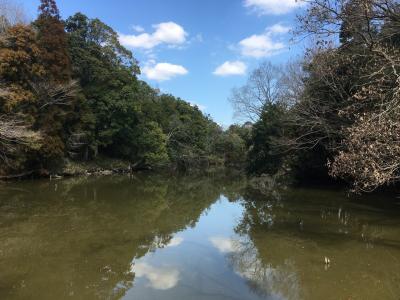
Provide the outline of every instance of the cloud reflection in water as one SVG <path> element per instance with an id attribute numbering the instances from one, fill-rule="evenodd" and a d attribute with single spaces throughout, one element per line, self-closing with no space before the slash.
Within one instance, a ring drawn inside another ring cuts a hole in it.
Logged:
<path id="1" fill-rule="evenodd" d="M 176 247 L 180 245 L 183 241 L 184 239 L 181 237 L 175 237 L 171 239 L 171 240 L 166 247 Z"/>
<path id="2" fill-rule="evenodd" d="M 230 253 L 235 251 L 235 241 L 230 238 L 214 236 L 215 237 L 210 237 L 210 241 L 213 245 L 215 247 L 222 253 Z"/>
<path id="3" fill-rule="evenodd" d="M 176 286 L 179 280 L 179 270 L 172 267 L 155 267 L 148 264 L 144 262 L 139 262 L 131 267 L 132 272 L 134 272 L 138 278 L 143 277 L 147 278 L 149 282 L 149 286 L 154 289 L 161 290 L 165 290 L 170 289 Z"/>

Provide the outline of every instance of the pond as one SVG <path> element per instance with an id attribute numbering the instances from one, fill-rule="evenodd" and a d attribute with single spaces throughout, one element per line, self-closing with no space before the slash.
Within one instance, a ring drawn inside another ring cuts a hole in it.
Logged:
<path id="1" fill-rule="evenodd" d="M 400 201 L 393 196 L 377 195 L 349 198 L 344 191 L 329 189 L 288 189 L 262 194 L 247 188 L 244 179 L 221 176 L 197 177 L 179 177 L 156 175 L 139 175 L 132 178 L 124 176 L 74 178 L 54 181 L 44 180 L 0 184 L 0 299 L 244 299 L 400 299 Z M 325 257 L 331 261 L 325 264 Z"/>

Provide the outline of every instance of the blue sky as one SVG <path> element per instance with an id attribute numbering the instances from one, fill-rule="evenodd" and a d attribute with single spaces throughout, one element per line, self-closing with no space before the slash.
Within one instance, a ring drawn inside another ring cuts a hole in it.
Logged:
<path id="1" fill-rule="evenodd" d="M 291 34 L 288 29 L 296 27 L 295 16 L 303 7 L 294 0 L 112 0 L 57 0 L 58 5 L 64 18 L 80 11 L 92 18 L 97 17 L 120 33 L 122 43 L 131 50 L 139 61 L 142 71 L 141 78 L 164 92 L 172 94 L 197 105 L 221 125 L 228 125 L 237 121 L 233 116 L 233 111 L 228 100 L 232 87 L 244 85 L 248 73 L 262 61 L 268 60 L 276 64 L 283 63 L 291 58 L 299 55 L 303 49 L 302 45 L 290 43 Z M 36 15 L 39 0 L 23 0 L 22 4 L 33 19 Z"/>

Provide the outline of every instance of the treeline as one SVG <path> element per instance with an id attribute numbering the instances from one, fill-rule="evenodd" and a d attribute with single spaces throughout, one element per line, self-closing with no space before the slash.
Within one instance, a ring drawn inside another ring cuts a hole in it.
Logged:
<path id="1" fill-rule="evenodd" d="M 256 174 L 288 175 L 298 181 L 337 180 L 349 182 L 355 191 L 371 191 L 379 187 L 395 184 L 400 177 L 400 4 L 394 0 L 309 0 L 306 13 L 299 17 L 299 24 L 295 37 L 311 36 L 313 41 L 303 58 L 280 67 L 265 62 L 251 74 L 246 85 L 233 91 L 231 100 L 237 111 L 254 122 L 251 138 L 248 142 L 247 164 L 249 172 Z"/>
<path id="2" fill-rule="evenodd" d="M 27 25 L 19 8 L 5 0 L 0 3 L 2 10 L 0 24 L 0 177 L 32 173 L 44 175 L 58 172 L 67 160 L 84 161 L 95 160 L 102 156 L 125 159 L 136 168 L 148 168 L 171 166 L 184 169 L 229 163 L 228 149 L 244 146 L 235 136 L 225 131 L 197 108 L 182 100 L 171 95 L 162 94 L 137 78 L 140 73 L 138 63 L 130 51 L 122 46 L 115 31 L 98 19 L 91 19 L 79 12 L 63 21 L 54 0 L 41 0 L 38 19 Z"/>
<path id="3" fill-rule="evenodd" d="M 268 174 L 276 179 L 289 177 L 298 182 L 339 180 L 349 182 L 355 191 L 371 191 L 379 187 L 396 183 L 400 177 L 400 6 L 395 0 L 308 0 L 305 14 L 300 16 L 295 37 L 311 36 L 312 43 L 302 58 L 279 67 L 266 61 L 250 74 L 248 81 L 243 87 L 233 90 L 231 100 L 237 112 L 252 123 L 233 125 L 225 131 L 197 108 L 174 96 L 162 94 L 139 79 L 140 69 L 132 53 L 121 45 L 116 32 L 98 19 L 91 19 L 79 13 L 62 21 L 54 0 L 41 0 L 38 18 L 28 25 L 18 7 L 7 5 L 7 0 L 1 0 L 0 24 L 0 177 L 31 173 L 45 175 L 58 172 L 67 161 L 95 161 L 102 157 L 119 158 L 128 161 L 136 168 L 172 167 L 182 169 L 222 166 L 246 167 L 249 173 L 255 175 Z"/>

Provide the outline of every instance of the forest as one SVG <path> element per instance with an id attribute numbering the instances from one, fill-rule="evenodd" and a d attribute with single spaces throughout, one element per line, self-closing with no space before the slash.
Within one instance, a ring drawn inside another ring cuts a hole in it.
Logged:
<path id="1" fill-rule="evenodd" d="M 29 25 L 22 21 L 17 8 L 10 5 L 4 9 L 9 15 L 3 15 L 1 20 L 0 61 L 0 152 L 2 163 L 0 169 L 1 175 L 33 173 L 46 175 L 58 172 L 66 161 L 90 161 L 105 157 L 125 159 L 138 169 L 162 167 L 173 165 L 179 168 L 190 168 L 224 163 L 217 151 L 225 134 L 219 126 L 197 108 L 182 100 L 171 95 L 163 94 L 139 79 L 140 69 L 132 53 L 121 45 L 116 32 L 98 19 L 91 19 L 79 12 L 63 21 L 54 0 L 42 0 L 38 18 Z"/>
<path id="2" fill-rule="evenodd" d="M 215 167 L 228 167 L 243 170 L 251 176 L 267 175 L 275 180 L 287 178 L 296 183 L 324 181 L 349 185 L 354 192 L 366 192 L 398 183 L 400 172 L 400 5 L 394 0 L 306 0 L 307 8 L 298 17 L 298 25 L 293 34 L 293 40 L 309 38 L 309 46 L 301 57 L 284 65 L 278 65 L 267 61 L 251 72 L 245 85 L 232 90 L 230 100 L 239 118 L 246 122 L 223 128 L 197 107 L 172 95 L 164 94 L 138 78 L 141 71 L 133 53 L 120 44 L 117 32 L 99 19 L 92 19 L 79 12 L 63 21 L 54 0 L 41 0 L 37 19 L 32 22 L 27 21 L 20 8 L 5 1 L 1 3 L 0 34 L 0 178 L 60 174 L 65 165 L 109 159 L 122 159 L 135 169 L 162 169 L 185 170 Z"/>

